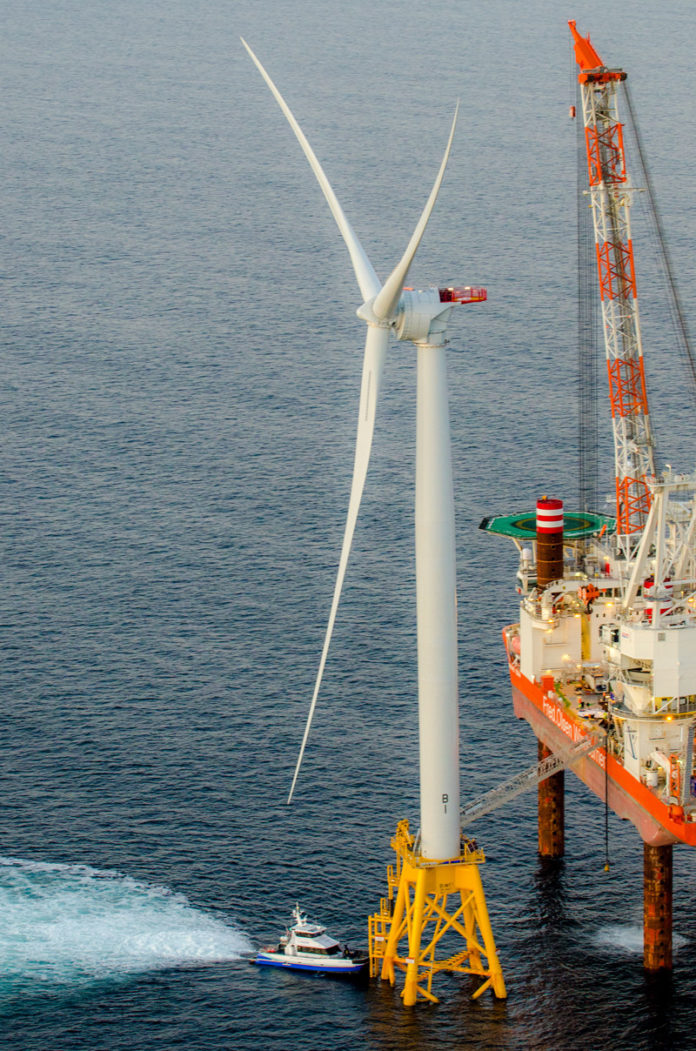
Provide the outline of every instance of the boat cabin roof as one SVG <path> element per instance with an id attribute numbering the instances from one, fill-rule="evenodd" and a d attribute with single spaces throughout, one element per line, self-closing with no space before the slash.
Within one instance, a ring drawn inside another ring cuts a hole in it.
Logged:
<path id="1" fill-rule="evenodd" d="M 320 947 L 325 949 L 333 948 L 339 944 L 336 940 L 323 933 L 316 935 L 309 935 L 303 931 L 295 931 L 298 948 L 302 948 L 305 945 L 310 944 L 315 947 Z"/>
<path id="2" fill-rule="evenodd" d="M 307 937 L 314 938 L 322 935 L 325 931 L 325 927 L 312 923 L 307 922 L 304 918 L 301 921 L 295 924 L 291 928 L 298 937 Z"/>

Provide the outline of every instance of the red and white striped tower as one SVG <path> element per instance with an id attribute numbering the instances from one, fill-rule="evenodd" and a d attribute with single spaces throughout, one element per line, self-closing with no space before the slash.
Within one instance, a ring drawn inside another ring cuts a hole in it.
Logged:
<path id="1" fill-rule="evenodd" d="M 589 179 L 589 198 L 592 209 L 615 447 L 617 539 L 618 551 L 628 558 L 645 525 L 651 502 L 648 480 L 655 475 L 654 454 L 647 400 L 630 220 L 630 208 L 633 190 L 627 175 L 622 126 L 618 114 L 617 87 L 626 77 L 625 71 L 607 69 L 588 38 L 581 37 L 572 20 L 569 24 L 574 39 L 576 60 L 581 70 L 578 76 L 581 89 Z"/>
<path id="2" fill-rule="evenodd" d="M 563 577 L 563 530 L 564 526 L 563 503 L 560 499 L 550 499 L 545 496 L 536 503 L 537 575 L 537 586 L 543 588 L 552 582 Z"/>

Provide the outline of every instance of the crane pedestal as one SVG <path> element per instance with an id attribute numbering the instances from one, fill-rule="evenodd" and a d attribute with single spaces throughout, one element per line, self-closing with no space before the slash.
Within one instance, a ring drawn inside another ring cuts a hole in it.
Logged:
<path id="1" fill-rule="evenodd" d="M 561 858 L 564 854 L 564 770 L 559 771 L 538 784 L 538 844 L 539 856 L 547 858 Z M 554 753 L 539 739 L 538 744 L 538 757 L 540 764 Z"/>
<path id="2" fill-rule="evenodd" d="M 402 820 L 391 843 L 396 855 L 396 866 L 388 868 L 388 897 L 381 899 L 380 911 L 369 918 L 370 975 L 394 983 L 396 970 L 406 972 L 402 997 L 405 1006 L 413 1006 L 419 999 L 438 1002 L 432 991 L 433 976 L 440 971 L 478 976 L 484 979 L 473 994 L 475 999 L 491 986 L 497 998 L 506 998 L 505 984 L 497 955 L 478 866 L 486 860 L 482 851 L 472 841 L 462 837 L 460 856 L 447 860 L 433 861 L 422 857 L 409 830 L 408 821 Z"/>
<path id="3" fill-rule="evenodd" d="M 668 970 L 672 968 L 672 882 L 673 866 L 672 845 L 654 846 L 644 843 L 644 968 L 649 971 Z"/>

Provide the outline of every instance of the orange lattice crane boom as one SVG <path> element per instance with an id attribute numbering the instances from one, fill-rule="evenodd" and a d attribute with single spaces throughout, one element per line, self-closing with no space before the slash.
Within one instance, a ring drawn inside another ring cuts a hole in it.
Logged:
<path id="1" fill-rule="evenodd" d="M 654 453 L 646 389 L 630 217 L 632 190 L 627 171 L 622 124 L 619 119 L 616 88 L 627 77 L 623 70 L 606 68 L 590 41 L 579 34 L 573 20 L 569 24 L 574 40 L 576 59 L 581 71 L 578 76 L 582 101 L 588 171 L 588 194 L 593 216 L 598 277 L 607 364 L 615 450 L 617 535 L 619 550 L 628 558 L 646 522 L 651 502 L 649 482 L 655 475 Z"/>

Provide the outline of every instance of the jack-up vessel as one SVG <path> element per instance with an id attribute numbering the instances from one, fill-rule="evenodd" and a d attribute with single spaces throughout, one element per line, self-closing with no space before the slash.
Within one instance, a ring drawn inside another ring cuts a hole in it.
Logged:
<path id="1" fill-rule="evenodd" d="M 564 516 L 561 501 L 543 498 L 532 513 L 485 519 L 482 528 L 512 538 L 519 551 L 518 590 L 521 595 L 519 621 L 503 629 L 515 714 L 529 723 L 540 742 L 539 759 L 552 753 L 581 756 L 566 764 L 617 814 L 633 823 L 644 841 L 644 964 L 649 971 L 671 967 L 672 844 L 696 845 L 696 799 L 694 771 L 694 733 L 696 725 L 696 475 L 657 467 L 646 390 L 630 213 L 635 190 L 629 178 L 618 101 L 627 74 L 606 67 L 589 41 L 570 23 L 578 66 L 588 174 L 586 197 L 592 216 L 615 450 L 616 519 L 586 512 Z M 540 853 L 559 856 L 563 849 L 562 771 L 540 787 Z M 673 288 L 675 309 L 693 377 L 695 373 L 678 296 Z M 664 270 L 672 277 L 668 255 Z"/>

